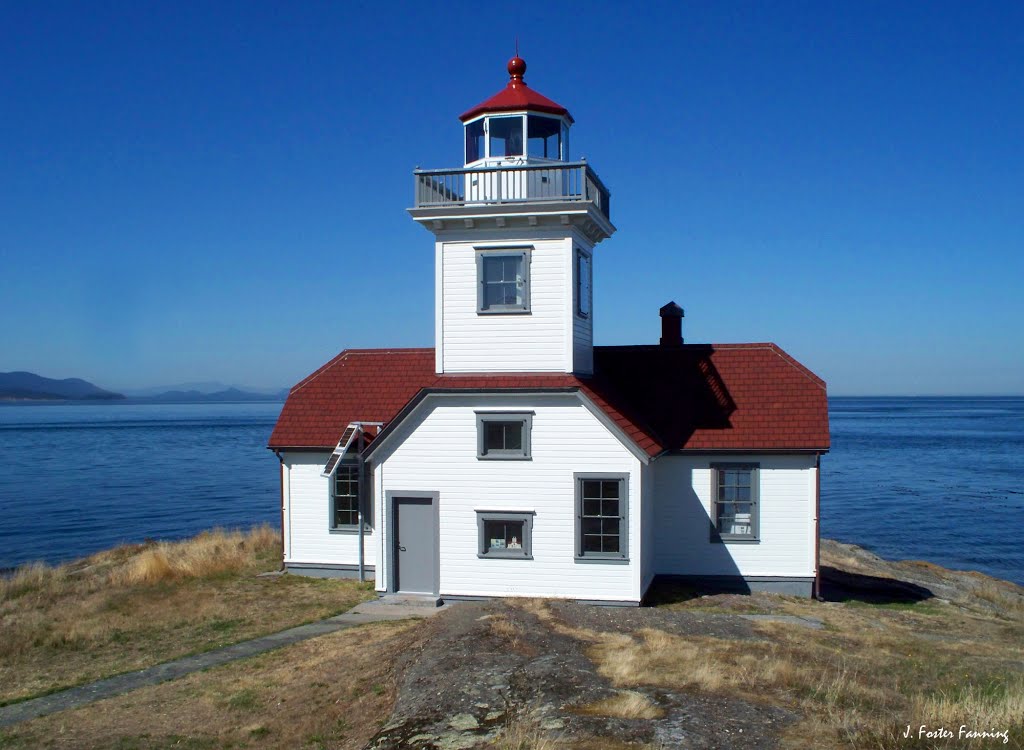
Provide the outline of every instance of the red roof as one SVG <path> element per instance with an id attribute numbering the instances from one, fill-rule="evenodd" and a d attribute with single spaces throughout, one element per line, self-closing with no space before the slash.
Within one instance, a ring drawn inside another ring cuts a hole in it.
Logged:
<path id="1" fill-rule="evenodd" d="M 507 373 L 501 374 L 435 375 L 434 349 L 394 349 L 346 350 L 292 388 L 269 441 L 269 448 L 333 449 L 350 421 L 391 423 L 421 392 L 469 390 L 504 391 L 570 390 L 583 392 L 650 457 L 666 451 L 746 451 L 827 450 L 830 444 L 825 383 L 772 343 L 714 345 L 594 347 L 595 376 L 580 377 L 570 374 Z"/>
<path id="2" fill-rule="evenodd" d="M 564 116 L 572 123 L 573 119 L 567 109 L 529 87 L 523 79 L 527 65 L 521 58 L 515 57 L 508 64 L 510 79 L 505 88 L 493 96 L 462 114 L 459 119 L 464 122 L 486 113 L 529 110 Z"/>

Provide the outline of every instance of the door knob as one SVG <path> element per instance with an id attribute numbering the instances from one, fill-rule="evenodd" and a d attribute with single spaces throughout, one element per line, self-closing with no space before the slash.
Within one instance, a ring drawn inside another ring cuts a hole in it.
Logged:
<path id="1" fill-rule="evenodd" d="M 399 548 L 399 549 L 401 552 L 405 552 L 406 550 L 406 548 L 405 547 L 400 545 Z"/>

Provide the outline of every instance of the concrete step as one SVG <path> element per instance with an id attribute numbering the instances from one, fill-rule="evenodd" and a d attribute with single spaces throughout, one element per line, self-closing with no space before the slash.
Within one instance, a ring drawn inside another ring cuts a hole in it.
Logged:
<path id="1" fill-rule="evenodd" d="M 386 594 L 377 599 L 361 603 L 351 610 L 351 614 L 360 615 L 369 615 L 390 619 L 397 616 L 404 617 L 428 617 L 447 609 L 450 605 L 445 605 L 440 598 L 435 595 L 401 594 Z"/>
<path id="2" fill-rule="evenodd" d="M 438 607 L 442 606 L 443 602 L 439 596 L 432 594 L 423 594 L 403 593 L 398 593 L 382 594 L 377 601 L 381 604 L 386 605 L 407 606 Z"/>

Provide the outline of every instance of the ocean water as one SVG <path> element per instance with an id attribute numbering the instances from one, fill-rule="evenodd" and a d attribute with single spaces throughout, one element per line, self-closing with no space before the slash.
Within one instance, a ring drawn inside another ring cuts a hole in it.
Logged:
<path id="1" fill-rule="evenodd" d="M 1024 545 L 1020 544 L 1024 524 L 1024 398 L 830 398 L 831 452 L 822 458 L 821 536 L 858 544 L 891 559 L 923 559 L 951 568 L 977 570 L 1024 585 Z"/>
<path id="2" fill-rule="evenodd" d="M 76 403 L 0 406 L 0 569 L 38 559 L 52 562 L 74 558 L 124 542 L 138 542 L 148 538 L 182 538 L 215 526 L 245 526 L 265 522 L 280 527 L 279 461 L 265 446 L 282 405 L 278 403 L 178 404 Z"/>
<path id="3" fill-rule="evenodd" d="M 54 563 L 119 544 L 153 538 L 180 538 L 217 525 L 235 527 L 264 522 L 279 525 L 278 461 L 265 445 L 282 404 L 273 403 L 167 405 L 118 403 L 113 404 L 0 405 L 0 569 L 40 558 Z M 886 557 L 924 559 L 952 568 L 974 569 L 1024 584 L 1024 547 L 1019 540 L 1024 512 L 1024 398 L 834 398 L 830 404 L 833 449 L 822 461 L 822 536 L 860 544 Z"/>

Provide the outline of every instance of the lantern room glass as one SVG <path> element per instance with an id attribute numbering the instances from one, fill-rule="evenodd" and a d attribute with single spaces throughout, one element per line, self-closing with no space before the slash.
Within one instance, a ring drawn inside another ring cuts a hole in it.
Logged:
<path id="1" fill-rule="evenodd" d="M 529 114 L 527 122 L 528 140 L 528 155 L 533 158 L 540 158 L 554 160 L 563 159 L 562 152 L 562 135 L 563 131 L 562 122 L 558 119 Z"/>
<path id="2" fill-rule="evenodd" d="M 545 161 L 567 161 L 569 157 L 568 126 L 562 118 L 527 113 L 513 114 L 488 115 L 465 124 L 465 165 L 473 164 L 485 159 L 527 158 Z"/>
<path id="3" fill-rule="evenodd" d="M 485 154 L 484 149 L 484 120 L 480 119 L 466 124 L 466 148 L 465 163 L 469 164 L 483 158 Z"/>
<path id="4" fill-rule="evenodd" d="M 523 129 L 523 116 L 489 117 L 488 126 L 489 157 L 524 156 Z"/>

